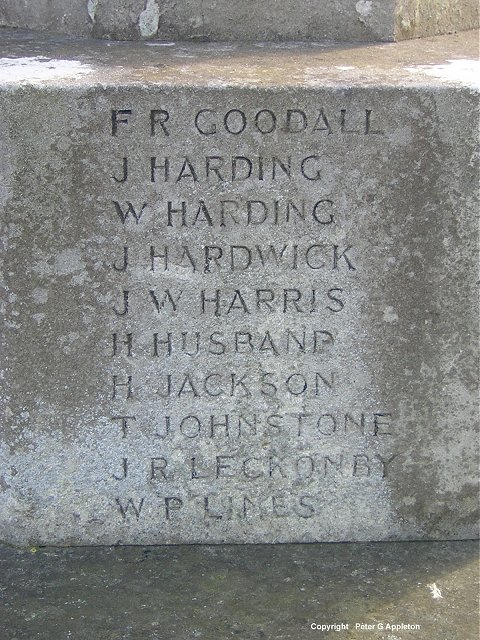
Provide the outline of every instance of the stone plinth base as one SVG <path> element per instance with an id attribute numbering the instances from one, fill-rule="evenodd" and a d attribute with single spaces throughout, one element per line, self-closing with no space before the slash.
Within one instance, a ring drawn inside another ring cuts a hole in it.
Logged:
<path id="1" fill-rule="evenodd" d="M 476 535 L 475 430 L 478 417 L 475 358 L 478 322 L 476 283 L 477 146 L 476 33 L 397 45 L 352 47 L 131 44 L 44 40 L 24 34 L 1 34 L 0 153 L 4 293 L 2 366 L 3 412 L 0 453 L 0 538 L 13 543 L 72 544 L 238 543 L 465 538 Z"/>

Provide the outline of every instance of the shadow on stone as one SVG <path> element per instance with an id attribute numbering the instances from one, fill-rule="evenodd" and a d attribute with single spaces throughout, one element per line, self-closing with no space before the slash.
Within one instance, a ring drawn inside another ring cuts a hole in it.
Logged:
<path id="1" fill-rule="evenodd" d="M 106 640 L 134 639 L 157 640 L 224 639 L 228 638 L 286 640 L 309 638 L 370 638 L 431 640 L 439 638 L 466 640 L 475 638 L 478 627 L 476 592 L 478 542 L 426 542 L 286 545 L 56 548 L 39 548 L 35 553 L 3 547 L 0 551 L 0 569 L 3 597 L 0 630 L 8 640 L 55 640 L 63 638 Z M 373 624 L 420 625 L 420 630 L 355 630 L 355 623 Z M 322 632 L 310 629 L 312 624 L 349 624 L 349 630 Z"/>

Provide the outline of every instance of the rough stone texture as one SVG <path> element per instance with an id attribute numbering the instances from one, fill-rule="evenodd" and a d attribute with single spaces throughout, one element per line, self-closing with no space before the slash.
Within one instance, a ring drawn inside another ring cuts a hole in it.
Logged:
<path id="1" fill-rule="evenodd" d="M 425 539 L 474 537 L 477 533 L 476 434 L 478 416 L 476 370 L 478 311 L 475 284 L 477 191 L 476 138 L 476 33 L 430 40 L 365 48 L 118 44 L 51 41 L 7 33 L 2 35 L 1 134 L 4 307 L 1 471 L 0 538 L 15 543 L 77 544 Z"/>
<path id="2" fill-rule="evenodd" d="M 19 0 L 10 2 L 10 0 L 2 0 L 0 7 L 0 25 L 5 27 L 26 28 L 57 33 L 84 35 L 90 35 L 92 29 L 88 9 L 88 1 L 74 2 L 66 0 L 28 0 Z"/>
<path id="3" fill-rule="evenodd" d="M 228 0 L 205 1 L 191 0 L 72 0 L 3 0 L 0 7 L 0 25 L 111 39 L 132 40 L 157 38 L 248 41 L 263 40 L 302 40 L 387 41 L 446 33 L 478 27 L 478 2 L 474 0 L 336 0 L 262 0 L 243 0 L 239 3 Z"/>
<path id="4" fill-rule="evenodd" d="M 430 36 L 436 34 L 452 33 L 457 30 L 468 29 L 478 27 L 479 23 L 479 4 L 476 0 L 463 2 L 456 0 L 398 0 L 395 9 L 395 40 L 401 40 L 411 38 Z"/>
<path id="5" fill-rule="evenodd" d="M 295 640 L 312 638 L 354 640 L 477 640 L 479 628 L 478 603 L 478 543 L 470 541 L 457 542 L 227 546 L 79 548 L 75 549 L 43 548 L 31 552 L 0 547 L 0 633 L 10 640 L 55 640 L 63 638 L 107 640 L 205 640 L 235 638 L 243 640 Z M 344 625 L 342 631 L 311 629 L 312 625 Z M 368 628 L 358 629 L 356 624 L 372 625 Z"/>

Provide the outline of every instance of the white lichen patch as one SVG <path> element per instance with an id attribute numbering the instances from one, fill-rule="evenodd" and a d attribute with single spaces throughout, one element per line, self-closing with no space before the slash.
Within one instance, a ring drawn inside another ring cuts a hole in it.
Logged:
<path id="1" fill-rule="evenodd" d="M 405 67 L 411 73 L 425 74 L 449 82 L 456 82 L 476 89 L 480 89 L 480 61 L 469 59 L 455 59 L 453 60 L 447 60 L 446 64 L 434 65 L 420 65 Z"/>
<path id="2" fill-rule="evenodd" d="M 80 338 L 80 334 L 77 332 L 71 332 L 66 335 L 59 337 L 58 342 L 64 353 L 68 354 L 72 353 L 72 344 Z"/>
<path id="3" fill-rule="evenodd" d="M 359 16 L 359 20 L 364 23 L 366 19 L 370 16 L 373 6 L 373 0 L 360 0 L 356 3 L 355 8 Z"/>
<path id="4" fill-rule="evenodd" d="M 65 275 L 83 270 L 86 267 L 81 259 L 81 253 L 79 249 L 73 248 L 75 249 L 66 249 L 56 256 L 54 270 L 55 274 L 60 275 Z"/>
<path id="5" fill-rule="evenodd" d="M 174 42 L 149 42 L 145 43 L 145 46 L 154 47 L 170 47 L 175 46 L 176 43 Z"/>
<path id="6" fill-rule="evenodd" d="M 76 78 L 90 73 L 94 70 L 90 66 L 74 60 L 65 60 L 48 58 L 43 56 L 37 56 L 35 57 L 0 58 L 0 83 L 53 80 L 63 78 Z"/>
<path id="7" fill-rule="evenodd" d="M 89 17 L 92 22 L 95 22 L 95 16 L 97 8 L 98 2 L 98 0 L 88 0 L 87 6 L 87 10 Z"/>
<path id="8" fill-rule="evenodd" d="M 392 323 L 396 323 L 399 319 L 399 317 L 392 306 L 386 306 L 383 313 L 383 318 L 385 322 Z"/>
<path id="9" fill-rule="evenodd" d="M 434 582 L 426 586 L 430 589 L 431 593 L 433 599 L 442 599 L 443 597 L 441 591 Z"/>
<path id="10" fill-rule="evenodd" d="M 157 0 L 147 0 L 145 8 L 140 15 L 138 24 L 142 38 L 147 38 L 155 36 L 158 31 L 158 26 L 160 15 L 160 11 Z"/>
<path id="11" fill-rule="evenodd" d="M 43 288 L 37 287 L 32 291 L 31 295 L 33 299 L 36 304 L 43 304 L 47 302 L 48 300 L 48 290 Z"/>

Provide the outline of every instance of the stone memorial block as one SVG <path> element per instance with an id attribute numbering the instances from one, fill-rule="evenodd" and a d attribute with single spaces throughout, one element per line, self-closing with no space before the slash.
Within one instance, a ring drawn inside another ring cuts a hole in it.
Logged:
<path id="1" fill-rule="evenodd" d="M 475 434 L 478 417 L 475 358 L 479 314 L 475 286 L 477 192 L 475 34 L 400 45 L 349 49 L 288 46 L 178 45 L 167 47 L 50 40 L 4 32 L 0 52 L 0 191 L 3 233 L 2 426 L 0 444 L 0 539 L 16 544 L 68 544 L 243 543 L 462 538 L 476 535 Z"/>
<path id="2" fill-rule="evenodd" d="M 33 1 L 3 0 L 0 6 L 0 26 L 46 30 L 54 32 L 123 40 L 155 39 L 234 40 L 246 41 L 265 40 L 297 40 L 390 41 L 446 33 L 478 27 L 478 0 L 295 0 L 243 0 L 236 2 L 229 0 L 99 0 L 37 0 Z"/>

